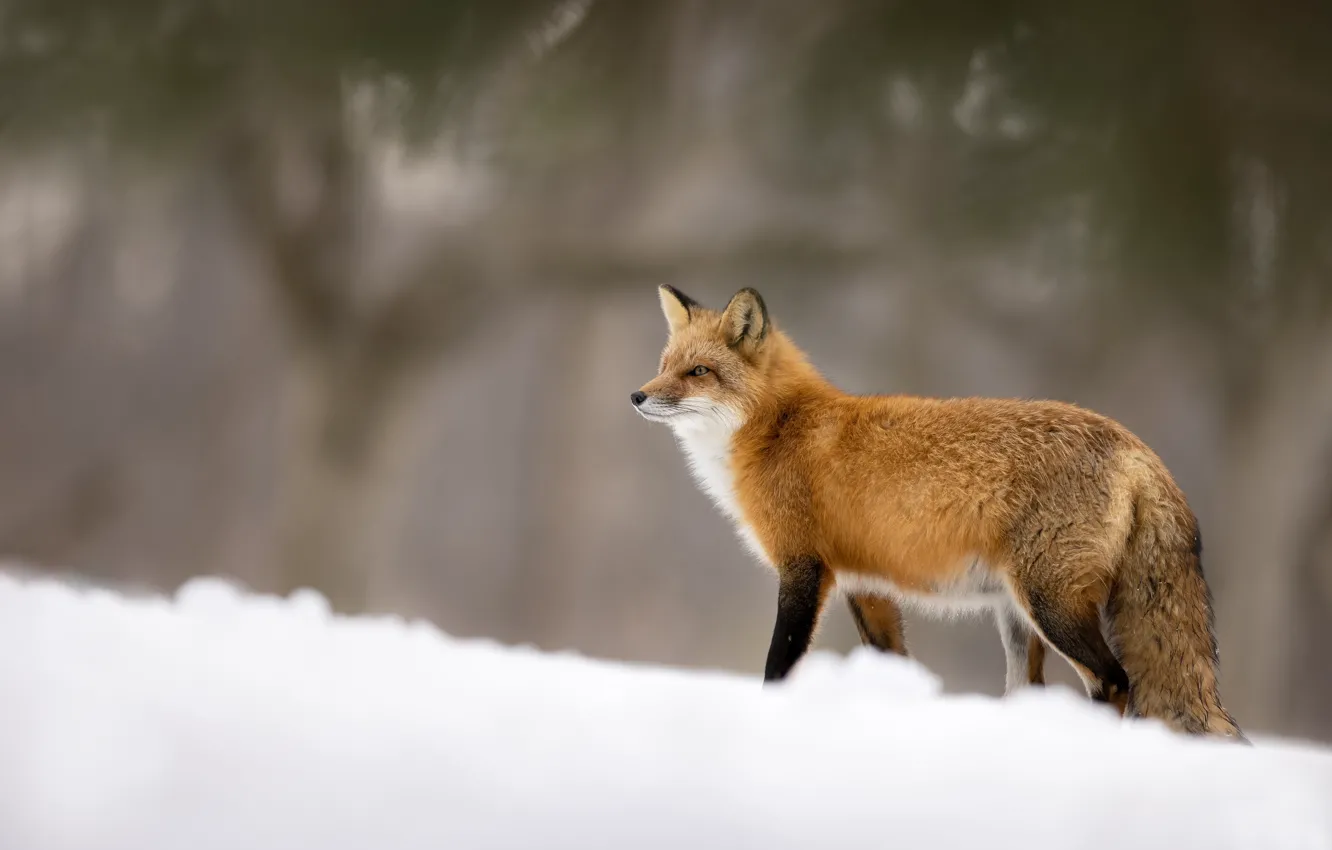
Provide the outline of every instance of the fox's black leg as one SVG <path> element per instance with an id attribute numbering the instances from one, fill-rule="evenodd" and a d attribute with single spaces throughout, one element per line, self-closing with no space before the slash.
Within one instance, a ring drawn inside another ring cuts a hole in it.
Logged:
<path id="1" fill-rule="evenodd" d="M 821 609 L 831 583 L 829 572 L 821 560 L 815 557 L 804 557 L 787 562 L 779 568 L 780 579 L 776 620 L 765 667 L 764 682 L 770 682 L 784 679 L 810 645 Z"/>
<path id="2" fill-rule="evenodd" d="M 901 611 L 897 603 L 890 599 L 880 596 L 848 594 L 846 598 L 848 606 L 863 644 L 868 645 L 885 652 L 907 655 Z"/>
<path id="3" fill-rule="evenodd" d="M 1129 679 L 1102 634 L 1098 610 L 1092 605 L 1076 606 L 1055 592 L 1049 592 L 1041 585 L 1025 587 L 1026 606 L 1035 624 L 1049 644 L 1071 662 L 1083 680 L 1089 695 L 1093 700 L 1111 703 L 1123 714 L 1129 697 Z"/>

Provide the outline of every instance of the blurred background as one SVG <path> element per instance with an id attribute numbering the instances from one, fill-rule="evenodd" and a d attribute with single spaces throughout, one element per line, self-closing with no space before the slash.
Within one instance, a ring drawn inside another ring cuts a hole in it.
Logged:
<path id="1" fill-rule="evenodd" d="M 641 661 L 761 672 L 775 606 L 775 579 L 753 562 L 689 475 L 669 432 L 636 417 L 626 395 L 652 376 L 666 335 L 654 288 L 666 282 L 715 307 L 749 285 L 830 378 L 848 391 L 1061 398 L 1119 418 L 1164 456 L 1200 516 L 1218 620 L 1225 701 L 1245 728 L 1332 740 L 1332 50 L 1332 5 L 1325 2 L 888 0 L 512 0 L 481 2 L 254 0 L 0 0 L 0 554 L 67 575 L 169 591 L 191 576 L 221 573 L 268 593 L 314 585 L 340 609 L 427 617 L 448 632 Z M 1003 655 L 990 622 L 933 624 L 909 618 L 911 650 L 957 691 L 1001 692 Z M 849 617 L 839 604 L 827 619 L 818 645 L 841 652 L 856 643 Z M 1051 679 L 1076 683 L 1063 661 L 1050 660 Z"/>

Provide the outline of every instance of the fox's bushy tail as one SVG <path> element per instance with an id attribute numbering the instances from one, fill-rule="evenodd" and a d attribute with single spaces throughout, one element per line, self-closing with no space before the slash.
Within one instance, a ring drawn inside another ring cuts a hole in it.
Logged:
<path id="1" fill-rule="evenodd" d="M 1181 732 L 1226 737 L 1249 743 L 1221 702 L 1218 689 L 1218 662 L 1211 594 L 1201 567 L 1202 546 L 1197 521 L 1182 494 L 1169 480 L 1153 473 L 1141 481 L 1136 500 L 1134 520 L 1106 609 L 1109 635 L 1115 653 L 1128 676 L 1130 687 L 1129 714 L 1157 718 Z"/>

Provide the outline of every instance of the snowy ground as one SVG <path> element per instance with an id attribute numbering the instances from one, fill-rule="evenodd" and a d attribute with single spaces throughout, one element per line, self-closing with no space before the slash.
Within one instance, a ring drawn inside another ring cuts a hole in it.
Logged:
<path id="1" fill-rule="evenodd" d="M 1007 700 L 941 696 L 937 681 L 918 665 L 859 651 L 848 658 L 813 655 L 786 687 L 764 690 L 756 678 L 630 666 L 452 639 L 428 625 L 392 619 L 334 619 L 314 594 L 286 600 L 246 595 L 218 581 L 194 581 L 173 598 L 140 598 L 0 575 L 0 849 L 111 848 L 118 850 L 481 848 L 1025 848 L 1332 848 L 1332 751 L 1262 740 L 1253 749 L 1183 740 L 1150 723 L 1123 724 L 1064 688 Z"/>

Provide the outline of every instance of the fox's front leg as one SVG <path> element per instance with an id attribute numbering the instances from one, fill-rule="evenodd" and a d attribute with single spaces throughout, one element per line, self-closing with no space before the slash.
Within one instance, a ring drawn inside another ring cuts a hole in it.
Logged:
<path id="1" fill-rule="evenodd" d="M 821 610 L 832 585 L 832 574 L 818 557 L 806 556 L 785 561 L 778 569 L 779 577 L 778 611 L 765 667 L 764 683 L 784 679 L 806 651 L 811 642 Z"/>

